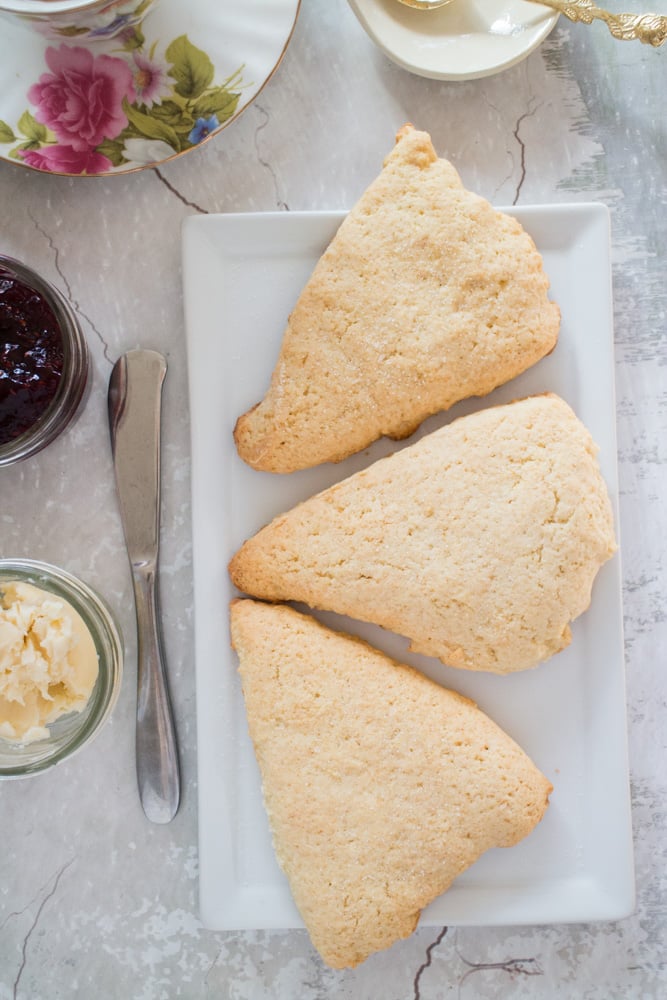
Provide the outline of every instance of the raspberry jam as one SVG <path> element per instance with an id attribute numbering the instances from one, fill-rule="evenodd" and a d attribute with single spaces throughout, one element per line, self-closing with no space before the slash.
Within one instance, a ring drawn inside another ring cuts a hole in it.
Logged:
<path id="1" fill-rule="evenodd" d="M 54 400 L 63 375 L 63 334 L 52 308 L 40 293 L 23 282 L 12 272 L 0 265 L 0 446 L 27 432 L 42 416 Z"/>
<path id="2" fill-rule="evenodd" d="M 89 353 L 83 332 L 73 309 L 60 291 L 27 265 L 13 258 L 0 254 L 0 468 L 34 456 L 63 432 L 74 420 L 86 396 L 89 383 Z"/>

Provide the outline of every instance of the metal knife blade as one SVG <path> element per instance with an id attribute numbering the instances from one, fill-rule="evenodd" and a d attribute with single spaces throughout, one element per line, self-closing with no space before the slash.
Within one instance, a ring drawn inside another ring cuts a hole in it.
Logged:
<path id="1" fill-rule="evenodd" d="M 146 817 L 156 823 L 168 823 L 177 812 L 180 798 L 180 773 L 175 730 L 168 689 L 159 613 L 158 572 L 160 514 L 160 457 L 161 393 L 167 367 L 165 358 L 156 351 L 134 349 L 120 357 L 112 370 L 108 393 L 109 424 L 117 490 L 124 533 L 132 574 L 137 619 L 138 669 L 136 736 L 136 760 L 139 794 Z"/>

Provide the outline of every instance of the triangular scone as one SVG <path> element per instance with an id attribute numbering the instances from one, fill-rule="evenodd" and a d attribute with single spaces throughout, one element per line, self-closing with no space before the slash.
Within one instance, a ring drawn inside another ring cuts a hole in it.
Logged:
<path id="1" fill-rule="evenodd" d="M 611 505 L 590 434 L 562 398 L 547 394 L 484 410 L 461 418 L 306 501 L 276 519 L 243 544 L 230 563 L 231 581 L 246 594 L 273 601 L 294 600 L 377 624 L 410 638 L 414 651 L 434 656 L 455 667 L 504 673 L 532 667 L 566 646 L 571 639 L 569 623 L 588 607 L 597 570 L 615 551 Z"/>
<path id="2" fill-rule="evenodd" d="M 326 963 L 335 968 L 351 967 L 413 932 L 422 908 L 447 889 L 455 878 L 491 847 L 512 846 L 529 834 L 545 812 L 551 785 L 514 741 L 467 699 L 444 688 L 409 667 L 397 663 L 360 640 L 333 631 L 286 606 L 239 600 L 231 605 L 232 642 L 238 653 L 250 733 L 262 774 L 263 793 L 278 861 L 287 875 L 295 901 L 314 944 Z"/>
<path id="3" fill-rule="evenodd" d="M 240 457 L 257 469 L 284 473 L 347 457 L 384 435 L 397 439 L 408 436 L 427 417 L 471 396 L 482 396 L 525 370 L 553 349 L 559 331 L 560 311 L 547 297 L 549 283 L 533 241 L 516 219 L 494 209 L 486 200 L 464 189 L 452 164 L 437 157 L 428 134 L 405 125 L 380 174 L 351 211 L 317 265 L 290 316 L 271 383 L 264 400 L 238 420 L 234 433 Z"/>

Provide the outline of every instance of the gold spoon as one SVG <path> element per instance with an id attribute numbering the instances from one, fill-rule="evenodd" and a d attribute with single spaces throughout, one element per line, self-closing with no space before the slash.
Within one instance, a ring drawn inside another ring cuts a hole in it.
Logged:
<path id="1" fill-rule="evenodd" d="M 652 13 L 640 14 L 622 13 L 614 14 L 600 8 L 591 0 L 532 0 L 557 11 L 573 22 L 591 23 L 597 19 L 605 22 L 611 34 L 619 40 L 630 40 L 637 39 L 643 43 L 658 47 L 667 40 L 667 16 Z M 399 0 L 399 2 L 416 9 L 431 10 L 449 4 L 453 0 Z"/>

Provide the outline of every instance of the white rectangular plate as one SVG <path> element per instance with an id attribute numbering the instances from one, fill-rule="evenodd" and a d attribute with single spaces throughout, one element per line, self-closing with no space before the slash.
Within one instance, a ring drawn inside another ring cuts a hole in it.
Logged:
<path id="1" fill-rule="evenodd" d="M 254 472 L 238 458 L 231 433 L 238 416 L 262 398 L 276 359 L 286 319 L 314 265 L 344 217 L 342 213 L 277 213 L 196 217 L 186 221 L 183 234 L 184 278 L 192 436 L 192 477 L 199 797 L 200 905 L 203 924 L 214 929 L 282 928 L 302 926 L 286 881 L 275 861 L 228 628 L 227 602 L 235 595 L 225 567 L 240 544 L 271 518 L 306 497 L 404 445 L 384 440 L 345 462 L 285 476 Z M 449 669 L 436 661 L 407 653 L 404 640 L 376 628 L 325 614 L 317 617 L 360 635 L 394 657 L 411 663 L 442 683 L 472 698 L 524 748 L 555 786 L 543 823 L 516 848 L 490 850 L 422 913 L 422 924 L 484 925 L 617 919 L 631 912 L 635 901 L 628 779 L 620 570 L 618 555 L 604 566 L 594 585 L 592 607 L 574 624 L 572 646 L 534 670 L 506 677 Z M 608 212 L 601 204 L 510 209 L 530 233 L 543 255 L 553 294 L 562 311 L 562 332 L 553 354 L 485 399 L 465 402 L 423 424 L 420 435 L 466 412 L 536 392 L 553 390 L 568 401 L 600 446 L 600 463 L 616 509 L 617 499 L 613 349 Z"/>

